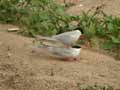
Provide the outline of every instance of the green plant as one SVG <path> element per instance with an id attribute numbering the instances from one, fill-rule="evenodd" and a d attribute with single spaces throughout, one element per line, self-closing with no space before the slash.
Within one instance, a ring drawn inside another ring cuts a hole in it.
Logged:
<path id="1" fill-rule="evenodd" d="M 30 16 L 24 17 L 21 19 L 22 22 L 27 28 L 25 32 L 27 32 L 28 35 L 30 35 L 34 36 L 38 34 L 47 35 L 47 36 L 50 35 L 56 34 L 67 31 L 69 26 L 69 22 L 71 21 L 71 17 L 67 14 L 65 12 L 65 7 L 60 5 L 59 5 L 52 0 L 45 0 L 37 1 L 31 0 L 30 5 L 32 8 L 29 15 Z"/>
<path id="2" fill-rule="evenodd" d="M 69 23 L 71 20 L 71 16 L 65 13 L 65 6 L 57 4 L 54 0 L 22 0 L 1 0 L 0 3 L 0 22 L 5 23 L 16 23 L 22 27 L 24 29 L 22 33 L 26 35 L 33 36 L 34 36 L 38 34 L 47 35 L 47 36 L 50 35 L 56 34 L 67 31 L 69 27 Z"/>
<path id="3" fill-rule="evenodd" d="M 91 45 L 95 46 L 96 45 L 103 49 L 116 53 L 116 55 L 118 58 L 119 60 L 120 56 L 119 57 L 120 50 L 120 19 L 119 17 L 115 17 L 107 15 L 106 14 L 102 12 L 101 16 L 103 17 L 101 18 L 100 18 L 96 15 L 99 15 L 96 12 L 92 14 L 87 13 L 83 12 L 84 13 L 80 16 L 79 17 L 79 21 L 80 23 L 79 27 L 81 27 L 83 29 L 84 35 L 87 41 L 91 43 Z"/>
<path id="4" fill-rule="evenodd" d="M 20 2 L 19 1 L 21 0 L 0 0 L 0 22 L 3 23 L 15 23 L 19 21 L 22 16 L 27 14 L 27 12 L 26 8 L 21 7 L 19 6 Z"/>
<path id="5" fill-rule="evenodd" d="M 96 85 L 91 86 L 89 85 L 84 87 L 80 86 L 79 85 L 79 90 L 118 90 L 120 89 L 115 89 L 114 87 L 107 85 L 103 85 L 105 86 L 94 84 Z"/>

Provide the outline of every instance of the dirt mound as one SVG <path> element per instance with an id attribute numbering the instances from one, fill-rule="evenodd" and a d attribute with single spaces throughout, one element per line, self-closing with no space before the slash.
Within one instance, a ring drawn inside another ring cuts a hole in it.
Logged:
<path id="1" fill-rule="evenodd" d="M 68 13 L 73 15 L 78 14 L 79 14 L 83 11 L 85 11 L 85 12 L 92 8 L 94 12 L 94 9 L 99 6 L 103 6 L 103 11 L 109 15 L 120 16 L 120 9 L 119 4 L 120 6 L 120 0 L 65 0 L 66 2 L 67 3 L 72 3 L 77 5 L 71 7 L 68 11 Z M 60 0 L 62 3 L 64 0 Z"/>
<path id="2" fill-rule="evenodd" d="M 78 90 L 79 86 L 79 85 L 83 84 L 87 85 L 91 85 L 96 83 L 101 84 L 107 84 L 112 85 L 116 87 L 120 87 L 120 66 L 120 62 L 114 60 L 113 58 L 99 53 L 84 49 L 81 52 L 81 58 L 79 61 L 73 62 L 68 62 L 62 61 L 52 56 L 47 52 L 41 49 L 35 48 L 31 48 L 32 42 L 33 39 L 20 36 L 15 34 L 4 32 L 0 32 L 0 90 Z"/>

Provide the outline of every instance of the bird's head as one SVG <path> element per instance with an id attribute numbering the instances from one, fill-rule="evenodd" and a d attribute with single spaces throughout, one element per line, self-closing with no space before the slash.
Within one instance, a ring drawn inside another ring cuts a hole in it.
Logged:
<path id="1" fill-rule="evenodd" d="M 84 40 L 85 36 L 84 38 L 84 33 L 82 28 L 80 27 L 76 27 L 78 28 L 73 29 L 79 32 L 77 33 L 81 33 L 79 39 L 80 40 Z"/>

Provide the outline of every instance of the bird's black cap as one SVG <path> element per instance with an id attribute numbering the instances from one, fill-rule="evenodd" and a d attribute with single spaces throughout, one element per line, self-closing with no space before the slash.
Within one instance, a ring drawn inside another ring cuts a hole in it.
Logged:
<path id="1" fill-rule="evenodd" d="M 81 27 L 77 27 L 73 29 L 76 30 L 80 30 L 82 34 L 84 33 L 82 28 Z"/>
<path id="2" fill-rule="evenodd" d="M 81 46 L 75 45 L 73 46 L 71 47 L 73 48 L 81 48 Z"/>

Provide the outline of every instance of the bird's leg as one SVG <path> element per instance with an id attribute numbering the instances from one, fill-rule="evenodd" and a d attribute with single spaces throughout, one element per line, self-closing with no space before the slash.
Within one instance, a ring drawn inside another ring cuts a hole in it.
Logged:
<path id="1" fill-rule="evenodd" d="M 65 45 L 65 48 L 71 48 L 72 45 Z"/>
<path id="2" fill-rule="evenodd" d="M 69 46 L 68 45 L 64 45 L 65 48 L 69 48 Z"/>
<path id="3" fill-rule="evenodd" d="M 65 57 L 64 60 L 67 61 L 74 61 L 76 59 L 73 57 Z"/>
<path id="4" fill-rule="evenodd" d="M 76 57 L 74 57 L 75 62 L 76 61 L 80 60 L 80 56 Z"/>

